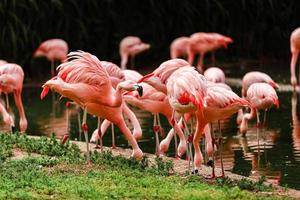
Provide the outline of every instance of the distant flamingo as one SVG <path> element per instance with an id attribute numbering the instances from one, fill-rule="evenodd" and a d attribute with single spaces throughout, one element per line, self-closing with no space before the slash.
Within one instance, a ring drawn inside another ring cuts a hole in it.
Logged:
<path id="1" fill-rule="evenodd" d="M 228 44 L 232 43 L 233 41 L 231 38 L 217 33 L 211 33 L 199 32 L 191 35 L 190 37 L 188 49 L 188 62 L 192 65 L 194 61 L 194 58 L 196 54 L 200 54 L 200 57 L 198 61 L 197 68 L 200 73 L 202 73 L 204 69 L 203 68 L 203 63 L 204 55 L 208 52 L 209 52 L 213 51 L 221 47 L 227 48 Z"/>
<path id="2" fill-rule="evenodd" d="M 225 75 L 223 71 L 219 68 L 215 67 L 210 67 L 212 68 L 208 68 L 204 73 L 204 76 L 208 82 L 209 81 L 215 83 L 225 83 Z"/>
<path id="3" fill-rule="evenodd" d="M 122 69 L 126 69 L 126 65 L 130 56 L 131 60 L 131 67 L 133 70 L 134 66 L 134 57 L 138 54 L 150 48 L 150 45 L 146 43 L 142 42 L 142 41 L 139 37 L 131 36 L 127 36 L 121 40 L 119 48 L 119 52 L 121 57 L 121 67 Z"/>
<path id="4" fill-rule="evenodd" d="M 178 57 L 183 57 L 183 58 L 187 57 L 187 50 L 189 43 L 189 37 L 180 37 L 178 38 L 177 38 L 171 43 L 170 48 L 170 55 L 171 59 L 180 58 Z"/>
<path id="5" fill-rule="evenodd" d="M 248 126 L 247 124 L 249 120 L 254 118 L 256 114 L 257 118 L 257 124 L 261 123 L 260 122 L 259 115 L 259 110 L 263 110 L 267 111 L 270 107 L 274 105 L 278 108 L 279 106 L 279 101 L 276 92 L 272 86 L 266 83 L 255 83 L 251 85 L 247 91 L 247 95 L 246 98 L 251 104 L 252 105 L 251 112 L 249 113 L 244 114 L 242 120 L 240 127 L 240 131 L 243 135 L 247 132 Z"/>
<path id="6" fill-rule="evenodd" d="M 38 57 L 45 56 L 50 62 L 51 60 L 51 73 L 52 77 L 55 76 L 55 61 L 59 60 L 62 64 L 67 57 L 68 49 L 68 45 L 64 40 L 60 39 L 50 39 L 41 43 L 40 45 L 35 52 L 33 56 L 34 57 Z"/>
<path id="7" fill-rule="evenodd" d="M 7 96 L 9 92 L 10 93 L 13 93 L 16 106 L 19 112 L 20 119 L 19 123 L 20 129 L 21 132 L 25 132 L 27 128 L 27 121 L 22 101 L 22 92 L 23 86 L 24 74 L 23 70 L 19 65 L 11 63 L 7 63 L 9 64 L 4 64 L 0 65 L 0 92 L 4 92 Z M 8 96 L 7 97 L 7 107 L 9 110 Z M 9 122 L 7 118 L 5 120 Z"/>
<path id="8" fill-rule="evenodd" d="M 292 33 L 290 37 L 290 47 L 292 55 L 290 66 L 291 78 L 291 83 L 294 88 L 297 84 L 296 71 L 296 65 L 298 58 L 300 47 L 300 27 L 296 29 L 292 32 Z M 300 79 L 300 75 L 299 76 L 299 81 Z M 300 73 L 299 71 L 299 75 Z"/>
<path id="9" fill-rule="evenodd" d="M 101 63 L 97 57 L 83 51 L 73 52 L 69 53 L 67 62 L 61 64 L 58 68 L 59 71 L 57 76 L 46 82 L 43 86 L 43 90 L 41 94 L 42 99 L 48 92 L 51 89 L 72 100 L 84 108 L 83 123 L 83 127 L 87 148 L 87 154 L 89 159 L 88 135 L 87 134 L 88 128 L 86 122 L 86 116 L 87 112 L 110 121 L 117 125 L 131 145 L 133 149 L 132 156 L 138 159 L 142 158 L 143 154 L 136 141 L 127 127 L 122 116 L 122 91 L 125 90 L 130 91 L 135 90 L 139 90 L 141 95 L 141 87 L 129 81 L 119 83 L 115 89 L 113 88 L 107 72 L 101 65 Z"/>

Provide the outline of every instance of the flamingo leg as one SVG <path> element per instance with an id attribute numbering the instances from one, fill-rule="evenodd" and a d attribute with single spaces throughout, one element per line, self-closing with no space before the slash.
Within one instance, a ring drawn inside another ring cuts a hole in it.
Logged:
<path id="1" fill-rule="evenodd" d="M 155 137 L 156 146 L 156 150 L 155 152 L 156 156 L 159 156 L 159 142 L 158 131 L 157 118 L 157 114 L 154 114 L 153 131 L 154 129 Z"/>
<path id="2" fill-rule="evenodd" d="M 14 97 L 15 103 L 19 113 L 20 119 L 19 123 L 20 129 L 21 132 L 25 132 L 27 128 L 27 120 L 26 118 L 24 109 L 21 96 L 21 91 L 17 90 L 14 93 Z"/>
<path id="3" fill-rule="evenodd" d="M 178 149 L 177 138 L 177 134 L 175 128 L 174 129 L 174 136 L 175 150 L 175 157 L 179 156 L 178 155 Z M 175 119 L 175 111 L 174 109 L 172 116 L 172 121 L 174 121 L 173 127 L 174 125 L 175 127 L 175 123 L 177 123 Z"/>
<path id="4" fill-rule="evenodd" d="M 90 155 L 89 148 L 88 133 L 88 127 L 86 121 L 87 123 L 87 109 L 85 106 L 84 110 L 82 123 L 82 127 L 84 134 L 86 143 L 87 157 L 87 163 L 90 163 Z"/>
<path id="5" fill-rule="evenodd" d="M 6 101 L 6 109 L 8 114 L 10 115 L 10 109 L 9 98 L 8 93 L 5 93 Z M 13 125 L 12 123 L 11 128 L 12 133 L 16 132 L 15 131 L 15 126 L 13 121 Z"/>
<path id="6" fill-rule="evenodd" d="M 8 93 L 5 93 L 6 101 L 6 108 L 8 112 L 10 112 L 10 108 L 9 99 Z"/>
<path id="7" fill-rule="evenodd" d="M 112 149 L 116 149 L 115 138 L 114 125 L 112 122 L 111 126 L 112 140 Z"/>
<path id="8" fill-rule="evenodd" d="M 100 147 L 101 151 L 103 151 L 103 138 L 102 140 L 103 136 L 103 135 L 101 131 L 101 119 L 102 118 L 98 117 L 98 133 L 99 137 Z M 98 147 L 99 149 L 98 143 L 98 139 L 96 142 L 96 149 Z"/>
<path id="9" fill-rule="evenodd" d="M 66 135 L 65 133 L 62 140 L 62 144 L 65 144 L 69 138 L 69 131 L 70 129 L 69 124 L 70 126 L 69 117 L 69 110 L 70 102 L 66 102 Z"/>
<path id="10" fill-rule="evenodd" d="M 204 53 L 200 53 L 200 57 L 199 57 L 197 65 L 197 69 L 199 72 L 199 73 L 203 74 L 204 69 L 203 68 Z"/>
<path id="11" fill-rule="evenodd" d="M 186 122 L 184 117 L 182 114 L 183 125 L 185 137 L 188 139 L 188 138 L 190 134 L 187 126 L 187 122 Z M 190 156 L 189 147 L 187 149 L 186 156 L 186 160 L 190 161 L 188 160 L 190 160 Z M 187 145 L 191 144 L 190 143 L 189 144 L 187 140 Z"/>
<path id="12" fill-rule="evenodd" d="M 296 72 L 296 65 L 299 53 L 298 50 L 294 50 L 296 51 L 292 52 L 292 57 L 290 66 L 291 78 L 291 83 L 294 88 L 295 91 L 297 83 Z"/>
<path id="13" fill-rule="evenodd" d="M 130 68 L 133 69 L 135 68 L 135 56 L 133 55 L 130 56 L 131 64 Z"/>
<path id="14" fill-rule="evenodd" d="M 212 173 L 210 177 L 204 177 L 210 179 L 214 179 L 215 177 L 215 153 L 213 150 L 212 159 L 211 157 L 207 163 L 207 165 L 212 167 Z M 213 125 L 214 124 L 210 123 L 210 131 L 209 131 L 211 135 L 211 141 L 210 141 L 212 145 L 213 149 L 215 145 L 215 136 L 214 132 Z"/>
<path id="15" fill-rule="evenodd" d="M 260 150 L 259 135 L 259 128 L 258 124 L 260 124 L 259 113 L 259 112 L 256 108 L 257 122 L 257 127 L 256 131 L 257 137 L 258 153 L 258 164 L 260 161 Z"/>
<path id="16" fill-rule="evenodd" d="M 79 141 L 81 141 L 82 128 L 81 127 L 81 121 L 80 116 L 81 118 L 80 114 L 80 110 L 79 109 L 77 116 L 77 120 L 78 124 L 79 136 L 78 134 L 79 138 Z"/>
<path id="17" fill-rule="evenodd" d="M 162 138 L 166 137 L 165 136 L 165 133 L 163 127 L 161 125 L 160 116 L 158 112 L 157 116 L 157 120 L 159 128 L 159 131 Z"/>
<path id="18" fill-rule="evenodd" d="M 218 120 L 219 136 L 219 141 L 220 139 L 219 143 L 220 147 L 219 151 L 221 164 L 221 168 L 222 172 L 221 177 L 224 177 L 225 176 L 223 162 L 223 157 L 222 153 L 223 149 L 223 141 L 221 129 L 220 120 Z"/>

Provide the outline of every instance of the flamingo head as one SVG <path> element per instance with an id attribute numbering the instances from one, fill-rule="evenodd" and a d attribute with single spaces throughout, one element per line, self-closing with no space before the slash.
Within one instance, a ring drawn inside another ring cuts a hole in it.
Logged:
<path id="1" fill-rule="evenodd" d="M 143 95 L 143 87 L 140 85 L 130 80 L 126 80 L 126 81 L 121 82 L 117 85 L 117 89 L 119 88 L 124 90 L 127 91 L 137 91 L 140 97 L 141 96 Z"/>
<path id="2" fill-rule="evenodd" d="M 40 57 L 45 56 L 46 52 L 45 52 L 44 48 L 40 47 L 34 52 L 33 57 Z"/>
<path id="3" fill-rule="evenodd" d="M 220 43 L 218 44 L 221 44 L 226 50 L 228 48 L 228 44 L 233 43 L 233 39 L 229 37 L 224 37 L 220 38 L 218 42 Z"/>

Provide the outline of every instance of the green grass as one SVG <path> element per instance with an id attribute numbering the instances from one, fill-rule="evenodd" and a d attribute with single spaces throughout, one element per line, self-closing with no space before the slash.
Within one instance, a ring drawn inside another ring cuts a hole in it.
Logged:
<path id="1" fill-rule="evenodd" d="M 17 135 L 2 135 L 0 137 L 0 145 L 7 145 L 9 152 L 15 147 L 23 149 L 28 149 L 30 145 L 32 151 L 43 155 L 36 157 L 26 157 L 20 160 L 12 160 L 8 158 L 13 154 L 4 151 L 0 151 L 5 160 L 0 163 L 0 199 L 280 199 L 279 197 L 271 196 L 264 196 L 242 190 L 235 184 L 226 179 L 215 184 L 208 184 L 196 176 L 186 177 L 180 177 L 176 175 L 172 175 L 172 163 L 156 159 L 155 163 L 150 163 L 146 157 L 141 161 L 136 161 L 132 159 L 126 159 L 120 156 L 114 157 L 110 152 L 98 153 L 94 152 L 91 156 L 93 162 L 93 166 L 87 166 L 84 162 L 84 156 L 80 154 L 79 149 L 69 144 L 65 146 L 51 139 L 40 139 L 27 141 L 28 137 Z M 52 144 L 52 148 L 46 147 L 50 149 L 57 149 L 47 152 L 35 149 L 33 146 L 39 146 L 41 143 L 45 146 Z M 68 148 L 72 153 L 66 153 Z M 66 152 L 62 154 L 58 149 Z M 71 157 L 77 155 L 76 159 Z M 17 143 L 12 145 L 12 141 Z"/>

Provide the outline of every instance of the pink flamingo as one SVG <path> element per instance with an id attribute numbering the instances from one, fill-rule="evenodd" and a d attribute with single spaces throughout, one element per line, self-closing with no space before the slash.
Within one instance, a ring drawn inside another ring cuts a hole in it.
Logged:
<path id="1" fill-rule="evenodd" d="M 19 123 L 20 129 L 21 132 L 25 132 L 27 128 L 27 121 L 22 101 L 22 92 L 24 76 L 24 73 L 22 69 L 19 65 L 12 63 L 7 63 L 9 64 L 4 64 L 0 65 L 0 92 L 4 92 L 6 94 L 7 104 L 7 108 L 9 111 L 8 93 L 13 93 L 16 106 L 19 112 L 20 119 Z M 14 124 L 11 120 L 9 120 L 6 115 L 5 119 L 13 128 Z"/>
<path id="2" fill-rule="evenodd" d="M 52 77 L 55 76 L 55 61 L 57 60 L 63 63 L 64 61 L 67 57 L 68 49 L 68 45 L 64 40 L 60 39 L 50 39 L 41 43 L 39 47 L 36 50 L 33 56 L 34 57 L 39 57 L 44 56 L 49 60 L 51 61 L 51 73 Z"/>
<path id="3" fill-rule="evenodd" d="M 197 68 L 201 74 L 203 71 L 203 63 L 204 55 L 208 52 L 214 51 L 215 50 L 221 47 L 227 48 L 228 44 L 232 43 L 233 41 L 231 38 L 217 33 L 211 33 L 199 32 L 191 35 L 188 47 L 188 62 L 192 65 L 194 61 L 194 58 L 196 54 L 200 54 L 200 57 L 198 61 Z"/>
<path id="4" fill-rule="evenodd" d="M 119 83 L 126 80 L 131 80 L 135 82 L 141 77 L 143 76 L 139 74 L 139 73 L 132 70 L 121 70 L 118 66 L 113 63 L 105 61 L 101 61 L 101 65 L 105 68 L 108 73 L 110 79 L 114 88 L 116 88 Z M 100 139 L 101 145 L 102 143 L 102 138 L 110 124 L 111 126 L 112 124 L 111 130 L 112 128 L 112 148 L 116 148 L 115 141 L 114 126 L 111 122 L 106 119 L 102 122 L 100 130 L 98 127 L 93 133 L 90 141 L 92 142 L 96 142 Z M 142 130 L 137 118 L 134 113 L 130 110 L 126 104 L 127 103 L 124 103 L 122 112 L 128 117 L 133 125 L 133 135 L 136 139 L 140 139 L 142 136 Z M 135 81 L 129 78 L 137 79 Z M 133 76 L 138 76 L 134 78 L 133 77 Z"/>
<path id="5" fill-rule="evenodd" d="M 272 86 L 266 83 L 255 83 L 251 85 L 247 91 L 247 95 L 246 98 L 251 104 L 252 105 L 251 112 L 249 113 L 244 114 L 242 120 L 240 127 L 240 131 L 243 135 L 247 132 L 248 126 L 247 124 L 249 120 L 254 118 L 256 114 L 257 120 L 257 124 L 261 123 L 260 122 L 259 115 L 259 110 L 265 110 L 265 113 L 271 106 L 275 105 L 278 109 L 279 105 L 279 101 L 276 92 Z"/>
<path id="6" fill-rule="evenodd" d="M 134 68 L 134 57 L 138 54 L 150 48 L 150 45 L 146 43 L 142 42 L 142 41 L 139 37 L 131 36 L 127 36 L 121 40 L 119 47 L 119 51 L 121 58 L 121 67 L 122 69 L 126 69 L 126 65 L 128 61 L 128 58 L 131 57 L 131 68 Z"/>
<path id="7" fill-rule="evenodd" d="M 242 81 L 242 97 L 246 98 L 247 96 L 247 91 L 250 86 L 255 83 L 267 83 L 273 87 L 273 88 L 278 89 L 279 87 L 277 83 L 268 75 L 265 73 L 257 71 L 253 71 L 245 74 Z M 243 114 L 243 110 L 239 110 L 237 118 L 237 124 L 239 124 L 242 122 Z"/>
<path id="8" fill-rule="evenodd" d="M 169 60 L 164 62 L 155 70 L 151 73 L 146 75 L 138 81 L 139 83 L 142 82 L 148 83 L 150 85 L 155 88 L 155 89 L 164 93 L 167 94 L 167 90 L 166 85 L 168 79 L 173 72 L 182 67 L 186 66 L 190 66 L 190 64 L 186 61 L 182 59 L 171 59 Z"/>
<path id="9" fill-rule="evenodd" d="M 124 96 L 124 99 L 130 104 L 134 106 L 138 107 L 143 110 L 150 112 L 154 115 L 154 122 L 153 129 L 155 133 L 156 137 L 156 154 L 158 155 L 162 152 L 166 151 L 163 146 L 159 146 L 158 133 L 161 129 L 160 122 L 155 120 L 157 119 L 156 115 L 160 113 L 164 115 L 168 120 L 171 126 L 174 126 L 176 132 L 182 132 L 178 125 L 173 125 L 174 122 L 172 120 L 172 109 L 168 101 L 168 100 L 167 96 L 163 93 L 158 91 L 151 86 L 146 83 L 140 83 L 143 88 L 143 96 L 138 98 L 138 94 L 136 92 L 132 92 L 128 93 Z M 180 136 L 181 137 L 180 142 L 178 147 L 177 154 L 180 158 L 185 152 L 186 148 L 185 140 L 183 132 Z M 173 135 L 173 130 L 169 131 L 172 132 Z"/>
<path id="10" fill-rule="evenodd" d="M 191 67 L 184 67 L 179 69 L 172 74 L 168 80 L 167 86 L 169 101 L 173 108 L 178 112 L 184 112 L 195 111 L 197 123 L 195 133 L 193 138 L 193 142 L 195 150 L 194 164 L 195 166 L 195 174 L 201 166 L 201 164 L 203 159 L 199 145 L 199 141 L 207 124 L 214 121 L 224 119 L 229 117 L 236 112 L 242 107 L 246 106 L 250 106 L 249 102 L 239 97 L 233 92 L 222 87 L 207 87 L 206 79 Z"/>
<path id="11" fill-rule="evenodd" d="M 189 37 L 180 37 L 178 38 L 177 38 L 171 43 L 170 48 L 170 55 L 171 59 L 173 59 L 181 57 L 186 57 L 187 55 L 187 50 L 189 43 Z"/>
<path id="12" fill-rule="evenodd" d="M 209 81 L 215 83 L 225 83 L 225 75 L 223 71 L 219 68 L 215 67 L 210 67 L 212 68 L 208 68 L 204 73 L 204 76 L 208 82 Z"/>
<path id="13" fill-rule="evenodd" d="M 300 47 L 300 28 L 296 28 L 292 33 L 290 37 L 290 46 L 292 55 L 291 60 L 290 66 L 291 78 L 291 83 L 294 88 L 295 88 L 297 84 L 296 71 L 296 65 L 298 58 Z M 300 77 L 299 75 L 299 79 L 300 81 Z M 300 75 L 300 72 L 299 73 Z"/>
<path id="14" fill-rule="evenodd" d="M 128 91 L 139 90 L 142 94 L 141 87 L 129 81 L 119 83 L 115 89 L 113 88 L 107 72 L 104 67 L 102 67 L 100 62 L 97 57 L 82 51 L 74 52 L 69 53 L 67 62 L 61 64 L 58 68 L 59 71 L 57 76 L 47 81 L 43 86 L 43 90 L 41 94 L 41 98 L 44 98 L 47 93 L 51 89 L 68 98 L 75 102 L 84 108 L 83 123 L 83 127 L 87 148 L 88 162 L 89 160 L 89 151 L 86 118 L 87 112 L 96 116 L 107 119 L 118 126 L 133 148 L 132 156 L 138 159 L 142 158 L 143 154 L 137 143 L 136 139 L 132 135 L 125 123 L 122 114 L 123 101 L 122 96 L 122 91 L 124 90 Z"/>

